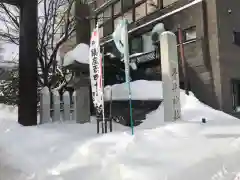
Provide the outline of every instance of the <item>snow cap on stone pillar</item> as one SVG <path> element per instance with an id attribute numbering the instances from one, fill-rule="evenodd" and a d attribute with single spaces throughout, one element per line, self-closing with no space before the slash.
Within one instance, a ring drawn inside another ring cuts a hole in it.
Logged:
<path id="1" fill-rule="evenodd" d="M 159 38 L 160 34 L 164 32 L 165 30 L 164 24 L 163 23 L 160 23 L 156 24 L 153 28 L 151 32 L 151 35 L 153 43 L 155 43 L 159 41 Z"/>

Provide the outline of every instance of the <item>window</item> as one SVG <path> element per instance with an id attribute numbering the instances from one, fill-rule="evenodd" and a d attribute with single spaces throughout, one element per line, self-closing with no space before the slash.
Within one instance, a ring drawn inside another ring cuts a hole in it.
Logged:
<path id="1" fill-rule="evenodd" d="M 103 26 L 99 27 L 99 38 L 102 38 L 103 36 Z"/>
<path id="2" fill-rule="evenodd" d="M 105 1 L 103 0 L 98 0 L 94 1 L 96 2 L 96 8 L 98 8 L 103 4 L 104 4 Z"/>
<path id="3" fill-rule="evenodd" d="M 111 34 L 113 31 L 113 23 L 112 19 L 110 19 L 104 23 L 103 26 L 103 36 L 107 36 Z"/>
<path id="4" fill-rule="evenodd" d="M 128 9 L 134 5 L 133 0 L 122 0 L 122 7 L 123 11 L 124 11 Z"/>
<path id="5" fill-rule="evenodd" d="M 136 21 L 146 16 L 146 3 L 145 3 L 141 4 L 141 5 L 136 7 L 135 10 L 135 21 Z"/>
<path id="6" fill-rule="evenodd" d="M 147 33 L 146 33 L 142 35 L 143 43 L 143 52 L 150 52 L 155 50 L 155 47 L 154 47 L 151 35 L 153 33 L 149 32 Z"/>
<path id="7" fill-rule="evenodd" d="M 101 14 L 97 15 L 97 22 L 100 26 L 103 22 L 103 13 L 99 13 Z"/>
<path id="8" fill-rule="evenodd" d="M 184 35 L 185 41 L 188 41 L 196 39 L 197 35 L 196 34 L 196 26 L 194 26 L 190 28 L 184 30 Z"/>
<path id="9" fill-rule="evenodd" d="M 133 11 L 131 10 L 127 12 L 123 15 L 124 17 L 124 18 L 128 20 L 128 23 L 132 23 L 133 21 Z"/>
<path id="10" fill-rule="evenodd" d="M 122 18 L 122 16 L 119 17 L 114 20 L 114 30 L 116 28 L 119 22 Z"/>
<path id="11" fill-rule="evenodd" d="M 139 53 L 141 53 L 143 50 L 143 41 L 141 35 L 140 37 L 136 37 L 130 40 L 130 54 Z"/>
<path id="12" fill-rule="evenodd" d="M 233 32 L 234 36 L 234 44 L 238 45 L 239 47 L 240 45 L 240 32 L 233 31 L 235 32 Z"/>
<path id="13" fill-rule="evenodd" d="M 97 5 L 96 1 L 94 1 L 90 3 L 89 6 L 91 10 L 95 10 L 97 6 L 95 5 Z"/>
<path id="14" fill-rule="evenodd" d="M 96 20 L 95 19 L 91 19 L 93 20 L 90 20 L 90 26 L 91 30 L 95 28 L 96 24 Z"/>
<path id="15" fill-rule="evenodd" d="M 165 7 L 174 3 L 178 1 L 179 0 L 163 0 L 163 7 Z"/>
<path id="16" fill-rule="evenodd" d="M 158 5 L 158 0 L 147 0 L 146 4 L 147 2 L 147 14 L 149 14 L 157 10 L 159 6 Z"/>
<path id="17" fill-rule="evenodd" d="M 232 80 L 232 96 L 233 110 L 237 112 L 240 112 L 240 80 Z"/>
<path id="18" fill-rule="evenodd" d="M 116 15 L 120 13 L 121 13 L 121 1 L 119 1 L 113 5 L 114 16 L 115 15 Z"/>
<path id="19" fill-rule="evenodd" d="M 111 6 L 107 7 L 104 11 L 103 16 L 103 20 L 104 22 L 111 18 L 112 16 L 112 7 Z"/>

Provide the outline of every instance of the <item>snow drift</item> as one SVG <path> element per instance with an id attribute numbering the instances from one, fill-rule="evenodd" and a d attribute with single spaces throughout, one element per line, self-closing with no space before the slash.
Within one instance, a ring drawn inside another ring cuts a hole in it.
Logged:
<path id="1" fill-rule="evenodd" d="M 104 135 L 96 135 L 96 124 L 93 118 L 92 123 L 82 125 L 69 122 L 63 123 L 47 124 L 36 127 L 22 127 L 16 123 L 15 117 L 8 117 L 9 112 L 7 107 L 0 109 L 0 179 L 23 180 L 29 179 L 36 180 L 122 180 L 215 180 L 236 180 L 240 178 L 240 124 L 239 120 L 224 113 L 213 109 L 203 104 L 195 98 L 192 94 L 188 96 L 181 92 L 182 117 L 184 121 L 164 124 L 162 119 L 163 115 L 163 104 L 155 111 L 147 115 L 147 120 L 134 130 L 136 135 L 132 136 L 129 129 L 118 124 L 114 124 L 114 132 Z M 151 92 L 142 94 L 138 91 L 138 97 L 148 95 L 152 98 L 157 88 L 153 88 Z M 124 95 L 119 92 L 114 96 L 121 99 Z M 202 117 L 207 118 L 207 123 L 200 122 Z M 122 85 L 116 85 L 111 88 L 119 87 L 118 91 Z M 133 83 L 142 85 L 143 81 Z M 156 86 L 161 87 L 161 82 L 157 85 L 153 82 Z M 144 89 L 149 86 L 145 84 Z"/>

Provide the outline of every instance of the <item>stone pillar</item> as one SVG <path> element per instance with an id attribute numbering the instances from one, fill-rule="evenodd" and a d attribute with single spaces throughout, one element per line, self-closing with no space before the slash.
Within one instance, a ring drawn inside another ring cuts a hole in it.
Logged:
<path id="1" fill-rule="evenodd" d="M 90 104 L 91 100 L 89 90 L 90 92 L 90 82 L 89 73 L 84 73 L 76 72 L 75 74 L 75 78 L 79 78 L 81 80 L 80 81 L 75 90 L 77 103 L 76 104 L 76 119 L 78 123 L 82 123 L 89 122 L 91 113 L 90 112 Z M 90 10 L 89 5 L 81 3 L 81 1 L 76 1 L 75 8 L 75 14 L 77 23 L 76 24 L 76 40 L 77 44 L 83 43 L 88 44 L 90 43 L 91 28 L 90 25 Z"/>
<path id="2" fill-rule="evenodd" d="M 37 46 L 37 0 L 21 0 L 20 13 L 21 11 L 20 18 L 20 31 L 19 66 L 19 102 L 18 107 L 19 105 L 18 116 L 18 122 L 25 126 L 37 125 L 37 50 L 36 52 Z"/>
<path id="3" fill-rule="evenodd" d="M 84 124 L 82 123 L 90 122 L 90 105 L 89 92 L 89 88 L 87 86 L 83 86 L 81 87 L 75 91 L 76 95 L 76 112 L 75 114 L 76 118 L 76 122 L 79 123 Z"/>
<path id="4" fill-rule="evenodd" d="M 76 27 L 76 40 L 77 44 L 82 43 L 89 44 L 90 42 L 91 31 L 90 22 L 90 9 L 88 4 L 84 4 L 80 1 L 76 1 L 75 7 L 75 11 Z"/>
<path id="5" fill-rule="evenodd" d="M 90 81 L 88 76 L 81 74 L 76 73 L 75 77 L 76 79 L 78 76 L 79 81 L 77 83 L 75 87 L 75 107 L 76 111 L 75 115 L 76 121 L 77 123 L 81 123 L 90 122 L 90 118 L 91 114 L 90 109 L 90 87 Z"/>
<path id="6" fill-rule="evenodd" d="M 177 41 L 176 36 L 173 32 L 165 31 L 167 32 L 163 32 L 160 36 L 160 44 L 161 62 L 162 74 L 163 88 L 162 86 L 163 92 L 164 114 L 164 121 L 166 122 L 170 122 L 174 121 L 181 120 L 181 111 L 180 96 L 179 77 L 178 64 L 179 64 L 178 60 L 177 45 Z"/>

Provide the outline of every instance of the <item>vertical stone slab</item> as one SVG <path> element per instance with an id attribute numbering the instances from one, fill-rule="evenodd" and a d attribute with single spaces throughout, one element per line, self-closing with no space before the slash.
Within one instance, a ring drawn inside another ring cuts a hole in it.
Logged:
<path id="1" fill-rule="evenodd" d="M 53 122 L 60 121 L 60 96 L 58 91 L 56 90 L 54 90 L 52 91 L 53 95 L 53 116 L 52 120 Z"/>
<path id="2" fill-rule="evenodd" d="M 71 119 L 70 116 L 70 95 L 68 91 L 65 91 L 63 95 L 63 101 L 64 105 L 63 106 L 63 121 L 69 121 Z"/>
<path id="3" fill-rule="evenodd" d="M 73 102 L 73 109 L 71 119 L 72 120 L 76 122 L 77 121 L 76 116 L 77 109 L 76 106 L 76 101 L 77 103 L 76 98 L 76 91 L 74 91 L 72 96 Z"/>
<path id="4" fill-rule="evenodd" d="M 163 87 L 163 91 L 164 113 L 164 121 L 176 121 L 181 119 L 181 113 L 180 98 L 179 77 L 178 67 L 179 63 L 178 62 L 177 43 L 176 36 L 174 33 L 166 31 L 167 32 L 163 32 L 160 36 L 160 43 L 161 61 L 162 75 Z"/>
<path id="5" fill-rule="evenodd" d="M 50 93 L 48 87 L 45 87 L 41 90 L 40 95 L 40 124 L 41 124 L 45 123 L 50 122 Z"/>
<path id="6" fill-rule="evenodd" d="M 89 87 L 83 86 L 76 90 L 76 122 L 79 123 L 84 124 L 82 123 L 90 122 L 90 106 L 89 91 Z"/>

